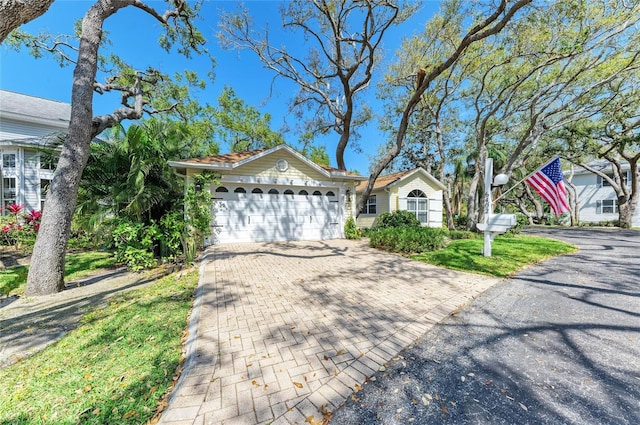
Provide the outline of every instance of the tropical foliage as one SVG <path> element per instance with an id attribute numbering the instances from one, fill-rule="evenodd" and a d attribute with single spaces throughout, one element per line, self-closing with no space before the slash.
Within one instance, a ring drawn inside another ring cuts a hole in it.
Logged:
<path id="1" fill-rule="evenodd" d="M 170 160 L 198 155 L 203 148 L 202 144 L 194 143 L 188 127 L 181 123 L 151 119 L 131 126 L 126 130 L 120 126 L 109 133 L 106 141 L 94 143 L 89 161 L 85 169 L 79 192 L 79 200 L 75 218 L 76 229 L 85 231 L 115 250 L 117 259 L 135 270 L 156 266 L 158 260 L 171 261 L 187 253 L 191 262 L 194 257 L 194 247 L 202 246 L 202 239 L 209 227 L 211 199 L 206 191 L 195 197 L 192 183 L 185 196 L 184 181 L 168 163 Z M 188 208 L 185 224 L 185 201 Z M 200 214 L 190 213 L 197 208 Z M 206 225 L 201 224 L 206 214 Z M 207 183 L 211 184 L 213 178 L 208 178 Z"/>

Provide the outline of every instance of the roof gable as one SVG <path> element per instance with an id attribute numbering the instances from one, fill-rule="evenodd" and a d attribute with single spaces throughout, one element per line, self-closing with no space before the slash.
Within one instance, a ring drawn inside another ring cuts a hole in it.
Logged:
<path id="1" fill-rule="evenodd" d="M 330 167 L 317 164 L 311 161 L 287 145 L 282 144 L 274 147 L 243 152 L 225 154 L 200 158 L 196 158 L 174 161 L 170 161 L 169 165 L 178 168 L 189 168 L 206 169 L 223 172 L 229 170 L 233 170 L 278 152 L 285 151 L 309 167 L 323 176 L 329 178 L 341 178 L 353 180 L 363 180 L 367 178 Z"/>

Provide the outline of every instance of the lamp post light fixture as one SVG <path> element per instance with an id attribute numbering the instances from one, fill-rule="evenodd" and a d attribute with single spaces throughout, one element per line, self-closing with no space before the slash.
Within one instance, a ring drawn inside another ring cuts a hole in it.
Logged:
<path id="1" fill-rule="evenodd" d="M 484 231 L 484 238 L 483 255 L 486 257 L 490 257 L 492 252 L 491 247 L 493 237 L 491 233 L 491 227 L 492 221 L 490 220 L 493 213 L 492 196 L 492 188 L 504 186 L 508 181 L 509 177 L 504 174 L 497 174 L 494 179 L 493 172 L 493 158 L 487 158 L 485 164 L 484 196 L 484 226 L 482 226 Z"/>

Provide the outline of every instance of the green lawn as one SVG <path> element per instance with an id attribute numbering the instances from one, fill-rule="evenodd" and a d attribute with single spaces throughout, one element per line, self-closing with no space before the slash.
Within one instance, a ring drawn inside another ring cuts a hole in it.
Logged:
<path id="1" fill-rule="evenodd" d="M 46 349 L 18 363 L 0 371 L 0 424 L 141 424 L 153 417 L 159 401 L 168 389 L 181 358 L 182 340 L 198 277 L 197 269 L 184 273 L 179 272 L 165 277 L 147 287 L 115 296 L 105 308 L 97 309 L 84 317 L 80 326 Z"/>
<path id="2" fill-rule="evenodd" d="M 435 265 L 452 269 L 500 277 L 510 277 L 520 269 L 558 255 L 574 252 L 578 249 L 575 246 L 555 240 L 531 236 L 518 235 L 516 236 L 497 236 L 492 245 L 492 257 L 484 257 L 482 253 L 483 243 L 483 238 L 454 240 L 443 250 L 413 255 L 413 259 Z"/>
<path id="3" fill-rule="evenodd" d="M 72 253 L 66 255 L 65 277 L 65 281 L 77 279 L 87 276 L 99 270 L 112 268 L 116 265 L 115 258 L 111 252 L 97 251 L 86 251 L 88 252 Z M 23 295 L 28 271 L 28 266 L 16 266 L 4 270 L 0 270 L 0 295 L 4 294 L 7 295 L 12 294 Z"/>

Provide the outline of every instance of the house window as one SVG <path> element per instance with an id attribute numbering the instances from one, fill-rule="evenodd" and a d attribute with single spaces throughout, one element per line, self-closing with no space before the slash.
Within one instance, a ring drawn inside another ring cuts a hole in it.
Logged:
<path id="1" fill-rule="evenodd" d="M 597 181 L 598 187 L 610 187 L 611 185 L 608 181 L 601 176 L 597 176 Z M 612 179 L 614 178 L 613 175 L 608 174 L 609 175 L 606 175 Z"/>
<path id="2" fill-rule="evenodd" d="M 261 194 L 263 193 L 262 189 L 258 188 L 254 188 L 252 191 L 253 194 Z"/>
<path id="3" fill-rule="evenodd" d="M 215 192 L 220 193 L 227 193 L 228 191 L 229 190 L 225 187 L 223 186 L 219 186 L 221 187 L 216 188 Z"/>
<path id="4" fill-rule="evenodd" d="M 370 195 L 367 200 L 366 204 L 362 212 L 362 213 L 367 214 L 376 214 L 377 212 L 377 200 L 376 195 Z"/>
<path id="5" fill-rule="evenodd" d="M 240 187 L 239 187 L 234 190 L 234 193 L 246 193 L 246 190 L 244 188 Z"/>
<path id="6" fill-rule="evenodd" d="M 428 202 L 425 193 L 420 190 L 415 189 L 411 191 L 408 195 L 407 202 L 407 211 L 411 212 L 415 214 L 417 219 L 422 223 L 427 223 L 428 215 L 428 211 L 427 206 Z"/>
<path id="7" fill-rule="evenodd" d="M 299 195 L 308 195 L 308 192 L 305 190 L 300 190 L 299 193 Z"/>
<path id="8" fill-rule="evenodd" d="M 274 189 L 271 189 L 267 192 L 270 194 L 279 194 L 279 191 L 277 189 L 273 188 Z"/>
<path id="9" fill-rule="evenodd" d="M 317 190 L 313 192 L 313 196 L 322 196 L 322 193 L 319 191 Z"/>
<path id="10" fill-rule="evenodd" d="M 16 203 L 16 178 L 3 178 L 2 192 L 3 204 L 4 210 L 8 206 Z"/>
<path id="11" fill-rule="evenodd" d="M 616 199 L 610 199 L 608 200 L 600 200 L 596 201 L 596 214 L 618 214 L 618 203 Z"/>
<path id="12" fill-rule="evenodd" d="M 287 195 L 292 195 L 295 193 L 290 189 L 288 189 L 284 191 L 284 194 Z"/>
<path id="13" fill-rule="evenodd" d="M 42 154 L 40 157 L 40 169 L 47 170 L 54 170 L 57 165 L 58 159 L 59 158 L 55 156 L 50 154 Z"/>
<path id="14" fill-rule="evenodd" d="M 40 210 L 43 211 L 47 193 L 48 193 L 49 188 L 51 180 L 47 179 L 41 179 L 40 182 Z"/>
<path id="15" fill-rule="evenodd" d="M 627 186 L 627 187 L 631 187 L 631 185 L 632 177 L 630 169 L 622 173 L 623 184 Z M 611 184 L 606 180 L 602 177 L 598 175 L 597 178 L 597 185 L 599 188 L 606 187 L 611 187 Z M 606 175 L 612 179 L 612 180 L 617 181 L 617 178 L 612 174 L 608 174 Z"/>
<path id="16" fill-rule="evenodd" d="M 336 194 L 332 191 L 328 191 L 326 194 L 327 197 L 334 197 L 335 195 Z"/>
<path id="17" fill-rule="evenodd" d="M 12 153 L 8 154 L 3 154 L 2 157 L 2 164 L 3 168 L 16 168 L 16 155 L 15 153 Z"/>

